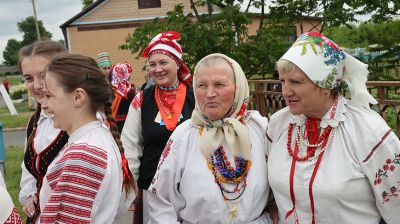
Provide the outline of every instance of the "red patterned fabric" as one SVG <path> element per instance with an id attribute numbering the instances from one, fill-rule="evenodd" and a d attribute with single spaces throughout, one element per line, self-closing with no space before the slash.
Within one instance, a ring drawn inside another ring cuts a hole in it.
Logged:
<path id="1" fill-rule="evenodd" d="M 23 222 L 19 213 L 18 212 L 18 211 L 15 207 L 12 211 L 12 212 L 5 222 L 3 223 L 6 224 L 22 224 Z"/>
<path id="2" fill-rule="evenodd" d="M 134 109 L 138 110 L 140 107 L 141 109 L 141 107 L 143 100 L 143 91 L 141 91 L 140 93 L 139 91 L 139 95 L 138 93 L 133 100 L 132 99 L 131 105 Z"/>
<path id="3" fill-rule="evenodd" d="M 49 172 L 46 177 L 53 192 L 44 208 L 40 219 L 40 223 L 90 223 L 93 204 L 102 182 L 104 178 L 107 166 L 107 153 L 102 149 L 84 144 L 79 144 L 68 147 L 62 157 Z"/>

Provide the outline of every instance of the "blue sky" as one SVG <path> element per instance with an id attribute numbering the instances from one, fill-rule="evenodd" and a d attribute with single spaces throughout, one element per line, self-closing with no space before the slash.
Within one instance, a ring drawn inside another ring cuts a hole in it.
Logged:
<path id="1" fill-rule="evenodd" d="M 82 4 L 81 0 L 35 0 L 38 20 L 40 20 L 44 23 L 44 27 L 53 35 L 53 40 L 63 39 L 62 31 L 59 26 L 80 12 L 82 8 Z M 7 41 L 12 38 L 22 41 L 22 34 L 18 30 L 17 23 L 23 20 L 29 16 L 33 16 L 33 9 L 31 0 L 0 0 L 0 65 L 3 60 L 3 52 L 7 44 Z"/>

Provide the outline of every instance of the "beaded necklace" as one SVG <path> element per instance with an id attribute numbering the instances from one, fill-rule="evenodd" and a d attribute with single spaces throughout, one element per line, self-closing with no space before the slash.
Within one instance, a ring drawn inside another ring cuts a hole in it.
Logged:
<path id="1" fill-rule="evenodd" d="M 239 198 L 243 193 L 246 187 L 246 181 L 248 172 L 251 166 L 251 162 L 242 158 L 234 157 L 235 164 L 235 168 L 231 166 L 231 165 L 222 146 L 220 146 L 208 159 L 208 166 L 214 175 L 216 181 L 225 200 L 229 201 L 233 201 Z"/>
<path id="2" fill-rule="evenodd" d="M 172 108 L 173 104 L 174 104 L 177 92 L 178 84 L 179 86 L 179 81 L 177 81 L 175 85 L 173 87 L 167 88 L 159 86 L 160 88 L 160 90 L 157 95 L 159 101 L 162 109 L 165 114 L 166 114 L 168 119 L 171 120 L 174 114 Z"/>

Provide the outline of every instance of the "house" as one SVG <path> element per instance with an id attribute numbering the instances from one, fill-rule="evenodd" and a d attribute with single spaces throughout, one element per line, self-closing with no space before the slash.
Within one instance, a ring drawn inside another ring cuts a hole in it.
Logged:
<path id="1" fill-rule="evenodd" d="M 124 44 L 129 34 L 133 33 L 134 29 L 141 26 L 145 23 L 151 21 L 155 18 L 165 18 L 168 12 L 173 10 L 175 5 L 180 4 L 184 4 L 185 13 L 191 13 L 190 0 L 98 0 L 60 26 L 63 32 L 66 44 L 71 53 L 76 53 L 95 58 L 98 53 L 106 51 L 110 54 L 113 63 L 123 62 L 126 61 L 131 64 L 133 69 L 131 81 L 138 86 L 144 82 L 144 73 L 143 68 L 145 61 L 143 58 L 135 59 L 136 55 L 132 55 L 130 51 L 126 50 L 120 50 L 119 46 Z M 321 22 L 317 19 L 313 18 L 308 20 L 303 25 L 305 31 L 316 29 Z M 249 34 L 255 33 L 258 28 L 259 21 L 259 17 L 255 16 L 252 23 L 249 28 Z M 207 13 L 207 8 L 205 7 L 197 7 L 198 13 Z M 217 13 L 221 8 L 218 6 L 214 6 L 214 12 Z M 297 35 L 299 35 L 299 28 L 297 28 Z"/>

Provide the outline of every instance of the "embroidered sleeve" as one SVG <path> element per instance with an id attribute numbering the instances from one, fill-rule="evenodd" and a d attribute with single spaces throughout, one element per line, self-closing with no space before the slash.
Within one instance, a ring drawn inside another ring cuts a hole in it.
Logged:
<path id="1" fill-rule="evenodd" d="M 140 91 L 134 98 L 131 103 L 131 107 L 137 110 L 139 110 L 141 107 L 143 99 L 143 91 Z"/>
<path id="2" fill-rule="evenodd" d="M 125 150 L 125 155 L 128 161 L 129 167 L 135 179 L 138 180 L 139 176 L 139 172 L 140 160 L 143 154 L 143 142 L 142 129 L 141 116 L 141 112 L 140 108 L 130 107 L 127 116 L 124 127 L 121 133 L 121 141 Z M 133 99 L 139 98 L 142 92 L 141 92 Z M 133 100 L 132 103 L 133 105 Z"/>
<path id="3" fill-rule="evenodd" d="M 181 196 L 178 188 L 180 180 L 180 172 L 178 169 L 178 161 L 176 153 L 178 145 L 174 141 L 173 137 L 174 133 L 171 137 L 163 151 L 161 158 L 160 158 L 157 170 L 149 189 L 148 199 L 149 203 L 149 210 L 150 218 L 149 223 L 164 223 L 168 220 L 168 223 L 178 223 L 178 212 L 184 204 L 183 198 Z"/>
<path id="4" fill-rule="evenodd" d="M 362 161 L 362 167 L 365 174 L 370 182 L 375 195 L 377 208 L 379 209 L 380 213 L 387 223 L 393 223 L 400 219 L 400 164 L 400 142 L 396 135 L 389 129 L 376 143 Z"/>
<path id="5" fill-rule="evenodd" d="M 48 203 L 44 206 L 42 214 L 40 219 L 40 223 L 90 223 L 92 210 L 95 199 L 105 175 L 107 167 L 107 155 L 104 150 L 88 145 L 80 144 L 69 147 L 63 156 L 46 175 L 48 181 L 50 186 L 53 191 L 49 198 Z"/>
<path id="6" fill-rule="evenodd" d="M 9 217 L 5 220 L 4 224 L 23 224 L 22 218 L 21 217 L 16 208 L 15 207 L 12 211 L 12 212 Z"/>

